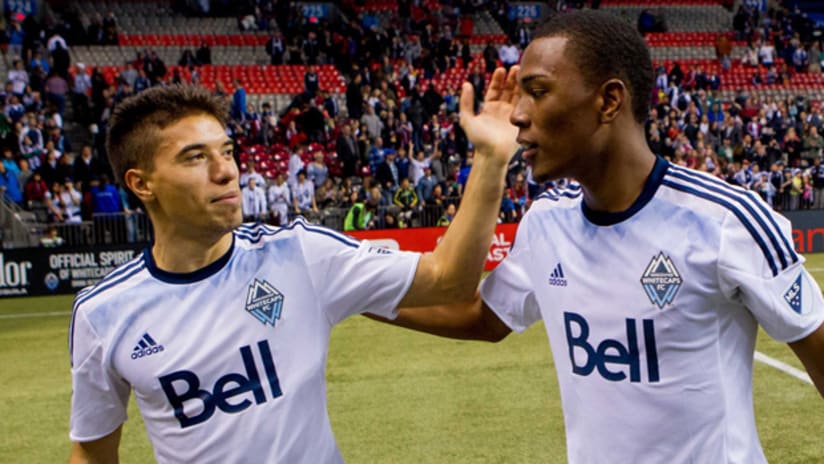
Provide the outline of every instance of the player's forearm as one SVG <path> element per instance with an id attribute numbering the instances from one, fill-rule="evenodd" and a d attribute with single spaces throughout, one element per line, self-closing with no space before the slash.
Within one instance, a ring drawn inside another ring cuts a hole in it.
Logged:
<path id="1" fill-rule="evenodd" d="M 801 340 L 789 344 L 804 366 L 823 399 L 824 397 L 824 324 L 822 324 L 813 333 Z"/>
<path id="2" fill-rule="evenodd" d="M 400 309 L 398 316 L 394 319 L 389 319 L 369 313 L 364 313 L 365 316 L 378 321 L 412 330 L 452 339 L 473 340 L 496 342 L 504 338 L 507 333 L 491 331 L 484 322 L 480 297 L 476 296 L 474 301 L 451 304 L 451 305 L 408 308 Z"/>
<path id="3" fill-rule="evenodd" d="M 443 238 L 434 251 L 432 256 L 437 270 L 437 281 L 441 290 L 450 294 L 451 297 L 461 301 L 468 301 L 474 296 L 483 268 L 497 220 L 506 171 L 506 163 L 492 157 L 478 155 L 471 171 L 459 210 Z"/>

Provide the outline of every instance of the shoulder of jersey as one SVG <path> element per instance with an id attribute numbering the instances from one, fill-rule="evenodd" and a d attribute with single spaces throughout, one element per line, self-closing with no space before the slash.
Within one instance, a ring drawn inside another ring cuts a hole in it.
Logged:
<path id="1" fill-rule="evenodd" d="M 147 269 L 142 251 L 138 256 L 112 271 L 93 286 L 87 287 L 78 292 L 74 300 L 69 330 L 69 352 L 73 351 L 75 321 L 79 312 L 83 311 L 87 316 L 98 309 L 106 311 L 119 311 L 123 308 L 118 305 L 107 305 L 106 302 L 116 299 L 124 291 L 133 287 L 135 283 L 142 280 L 141 274 Z"/>
<path id="2" fill-rule="evenodd" d="M 86 287 L 79 291 L 75 297 L 73 307 L 75 311 L 82 305 L 99 297 L 105 296 L 107 298 L 128 287 L 129 282 L 139 278 L 139 274 L 146 269 L 146 265 L 143 251 L 138 256 L 113 270 L 105 276 L 96 284 L 92 286 Z"/>
<path id="3" fill-rule="evenodd" d="M 543 192 L 534 198 L 533 202 L 533 206 L 554 207 L 562 206 L 566 205 L 577 204 L 582 195 L 582 190 L 580 184 L 574 181 L 568 181 L 551 185 Z"/>
<path id="4" fill-rule="evenodd" d="M 731 184 L 708 173 L 676 165 L 670 163 L 661 184 L 677 195 L 683 198 L 683 202 L 679 198 L 679 204 L 692 209 L 697 213 L 709 216 L 725 216 L 732 213 L 740 219 L 743 213 L 754 221 L 765 220 L 772 215 L 769 207 L 755 192 L 737 185 Z M 692 201 L 700 202 L 703 207 L 696 209 Z"/>
<path id="5" fill-rule="evenodd" d="M 728 217 L 734 217 L 737 221 L 731 223 L 737 225 L 751 237 L 755 246 L 762 252 L 774 276 L 792 264 L 798 262 L 799 258 L 781 224 L 786 224 L 787 220 L 774 213 L 767 204 L 753 191 L 729 184 L 709 174 L 670 164 L 662 182 L 662 187 L 668 188 L 673 196 L 668 200 L 706 218 L 719 222 Z"/>
<path id="6" fill-rule="evenodd" d="M 346 245 L 354 247 L 360 246 L 358 241 L 346 235 L 328 228 L 307 222 L 303 217 L 296 217 L 289 225 L 282 227 L 275 227 L 263 224 L 255 224 L 249 223 L 241 225 L 234 230 L 234 234 L 237 240 L 237 244 L 245 248 L 256 248 L 264 246 L 267 243 L 284 239 L 289 239 L 302 236 L 309 234 L 316 237 L 324 236 L 339 241 Z"/>

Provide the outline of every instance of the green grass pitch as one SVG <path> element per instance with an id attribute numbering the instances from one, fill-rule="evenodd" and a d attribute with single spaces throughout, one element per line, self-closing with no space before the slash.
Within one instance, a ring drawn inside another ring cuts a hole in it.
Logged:
<path id="1" fill-rule="evenodd" d="M 521 335 L 513 334 L 500 344 L 454 341 L 411 332 L 354 316 L 335 329 L 332 336 L 327 370 L 329 411 L 334 431 L 346 461 L 355 463 L 565 463 L 564 433 L 557 385 L 544 329 L 539 324 Z M 0 300 L 0 463 L 65 463 L 69 454 L 68 419 L 71 386 L 67 350 L 67 334 L 71 296 Z M 779 463 L 824 463 L 824 404 L 812 386 L 764 364 L 756 363 L 754 375 L 755 405 L 760 435 L 769 461 Z M 120 448 L 122 463 L 147 463 L 154 458 L 133 399 Z M 799 368 L 800 364 L 786 345 L 774 342 L 760 333 L 757 350 Z M 808 256 L 807 268 L 824 285 L 824 254 Z M 45 317 L 7 317 L 13 315 L 63 312 Z"/>

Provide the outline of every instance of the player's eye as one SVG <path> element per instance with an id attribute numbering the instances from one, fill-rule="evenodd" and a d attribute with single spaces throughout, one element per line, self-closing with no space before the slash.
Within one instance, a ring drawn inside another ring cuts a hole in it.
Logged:
<path id="1" fill-rule="evenodd" d="M 538 98 L 544 95 L 547 92 L 543 89 L 537 88 L 529 88 L 528 90 L 527 88 L 527 93 L 531 96 L 535 98 Z"/>
<path id="2" fill-rule="evenodd" d="M 198 160 L 203 159 L 206 157 L 205 153 L 201 152 L 194 152 L 190 154 L 186 157 L 187 162 L 188 161 L 194 161 Z"/>

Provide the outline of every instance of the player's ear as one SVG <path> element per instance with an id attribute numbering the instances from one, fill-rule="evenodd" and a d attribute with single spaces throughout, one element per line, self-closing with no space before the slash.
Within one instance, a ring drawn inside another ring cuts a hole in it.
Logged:
<path id="1" fill-rule="evenodd" d="M 145 204 L 152 201 L 154 199 L 154 195 L 147 180 L 147 173 L 143 170 L 135 168 L 132 168 L 127 170 L 124 176 L 124 184 Z"/>
<path id="2" fill-rule="evenodd" d="M 616 119 L 624 105 L 625 101 L 628 97 L 628 91 L 624 82 L 619 79 L 609 79 L 600 86 L 599 91 L 599 101 L 600 105 L 599 112 L 599 121 L 604 124 L 611 123 Z"/>

